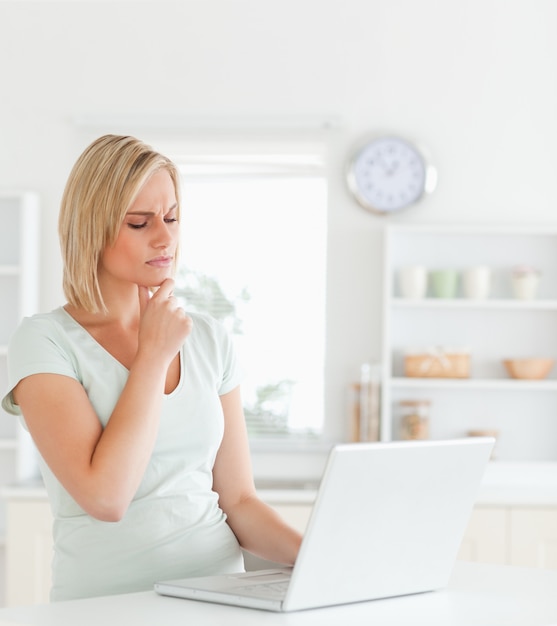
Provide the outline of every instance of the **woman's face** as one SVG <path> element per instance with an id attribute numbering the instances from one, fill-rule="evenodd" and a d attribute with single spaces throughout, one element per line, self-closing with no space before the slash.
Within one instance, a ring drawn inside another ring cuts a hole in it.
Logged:
<path id="1" fill-rule="evenodd" d="M 175 257 L 179 236 L 179 226 L 177 218 L 177 201 L 174 185 L 169 173 L 165 170 L 160 170 L 152 175 L 143 186 L 124 218 L 114 245 L 106 247 L 101 258 L 99 270 L 99 281 L 107 281 L 125 282 L 149 287 L 158 286 L 166 279 L 173 275 Z"/>

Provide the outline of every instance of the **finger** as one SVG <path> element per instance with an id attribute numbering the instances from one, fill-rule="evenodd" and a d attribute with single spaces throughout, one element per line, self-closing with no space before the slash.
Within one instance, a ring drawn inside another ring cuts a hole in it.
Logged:
<path id="1" fill-rule="evenodd" d="M 174 289 L 175 283 L 173 279 L 168 278 L 163 281 L 156 293 L 157 298 L 169 298 L 172 294 Z"/>
<path id="2" fill-rule="evenodd" d="M 150 299 L 150 293 L 148 287 L 142 285 L 138 285 L 138 293 L 140 312 L 140 317 L 142 317 Z"/>
<path id="3" fill-rule="evenodd" d="M 171 295 L 167 297 L 167 302 L 170 307 L 170 310 L 176 310 L 181 308 L 179 302 L 175 296 Z"/>

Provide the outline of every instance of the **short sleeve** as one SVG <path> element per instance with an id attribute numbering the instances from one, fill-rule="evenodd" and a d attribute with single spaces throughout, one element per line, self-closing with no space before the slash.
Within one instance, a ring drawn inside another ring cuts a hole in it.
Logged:
<path id="1" fill-rule="evenodd" d="M 231 391 L 239 385 L 243 377 L 243 372 L 240 365 L 235 345 L 231 336 L 222 324 L 216 322 L 215 326 L 220 349 L 221 363 L 221 377 L 220 384 L 218 388 L 218 394 L 223 395 Z"/>
<path id="2" fill-rule="evenodd" d="M 50 373 L 63 375 L 77 379 L 76 370 L 68 353 L 64 348 L 63 334 L 54 322 L 42 316 L 36 316 L 24 319 L 9 341 L 7 362 L 8 368 L 8 393 L 2 398 L 2 408 L 9 413 L 15 415 L 21 415 L 21 411 L 13 399 L 12 391 L 21 380 L 28 376 L 41 373 Z"/>

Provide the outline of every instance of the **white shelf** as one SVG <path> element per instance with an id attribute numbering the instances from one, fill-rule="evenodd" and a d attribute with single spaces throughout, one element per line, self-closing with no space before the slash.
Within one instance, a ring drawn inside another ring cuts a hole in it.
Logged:
<path id="1" fill-rule="evenodd" d="M 521 238 L 525 236 L 541 236 L 552 237 L 557 235 L 557 222 L 542 224 L 499 224 L 491 223 L 481 224 L 459 223 L 442 223 L 430 224 L 426 223 L 400 224 L 395 227 L 398 233 L 405 233 L 413 235 L 426 235 L 443 236 L 447 234 L 461 236 L 479 237 L 502 236 L 516 236 Z"/>
<path id="2" fill-rule="evenodd" d="M 557 223 L 533 225 L 512 225 L 391 224 L 385 228 L 384 259 L 381 438 L 386 440 L 399 438 L 402 431 L 403 401 L 410 400 L 429 400 L 429 437 L 461 436 L 472 430 L 493 430 L 498 432 L 497 457 L 500 462 L 557 462 L 557 377 L 554 371 L 546 380 L 517 380 L 506 377 L 502 359 L 534 356 L 557 357 Z M 464 348 L 471 354 L 471 378 L 457 379 L 412 378 L 404 376 L 404 355 L 410 352 L 422 352 L 432 346 L 453 350 Z M 428 273 L 440 269 L 453 269 L 461 274 L 457 294 L 454 298 L 432 298 L 432 284 L 428 281 L 426 298 L 410 299 L 401 297 L 398 273 L 400 269 L 414 265 L 424 267 Z M 515 298 L 512 283 L 512 268 L 519 265 L 533 266 L 542 273 L 537 299 L 523 300 Z M 488 299 L 476 300 L 464 297 L 462 277 L 466 269 L 484 265 L 491 269 L 491 290 Z"/>
<path id="3" fill-rule="evenodd" d="M 0 388 L 4 393 L 8 386 L 6 361 L 8 340 L 22 318 L 38 313 L 39 272 L 40 206 L 38 193 L 21 190 L 10 190 L 2 189 L 0 193 L 0 281 Z M 26 459 L 32 444 L 29 436 L 20 436 L 16 417 L 4 415 L 2 417 L 6 423 L 12 419 L 16 433 L 12 434 L 11 430 L 4 429 L 5 436 L 0 438 L 0 459 L 2 471 L 0 475 L 0 489 L 8 480 L 21 479 L 23 466 L 22 459 Z M 4 522 L 0 519 L 0 529 Z"/>
<path id="4" fill-rule="evenodd" d="M 514 310 L 533 311 L 537 310 L 550 311 L 557 311 L 557 299 L 522 300 L 514 299 L 500 299 L 470 300 L 462 298 L 445 299 L 429 297 L 421 299 L 408 299 L 396 297 L 392 299 L 392 307 L 400 309 L 408 308 L 425 309 L 475 309 Z"/>
<path id="5" fill-rule="evenodd" d="M 472 378 L 462 379 L 433 378 L 394 377 L 390 379 L 390 384 L 393 388 L 416 389 L 439 389 L 474 390 L 531 391 L 557 391 L 557 380 L 527 380 L 505 379 L 476 379 Z"/>

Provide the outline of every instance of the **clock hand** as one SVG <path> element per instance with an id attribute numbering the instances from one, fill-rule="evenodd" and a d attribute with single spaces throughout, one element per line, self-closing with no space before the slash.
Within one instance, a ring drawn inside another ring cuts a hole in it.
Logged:
<path id="1" fill-rule="evenodd" d="M 399 167 L 399 161 L 395 160 L 391 162 L 391 167 L 389 171 L 389 175 L 391 176 L 394 174 L 395 174 Z"/>

